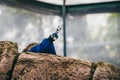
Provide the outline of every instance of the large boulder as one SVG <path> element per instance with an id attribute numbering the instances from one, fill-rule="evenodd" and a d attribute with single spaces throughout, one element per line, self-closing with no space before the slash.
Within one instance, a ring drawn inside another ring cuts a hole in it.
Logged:
<path id="1" fill-rule="evenodd" d="M 40 53 L 42 54 L 30 53 L 21 53 L 21 55 L 19 57 L 14 69 L 12 79 L 15 80 L 120 80 L 120 68 L 114 66 L 109 63 L 103 62 L 99 62 L 96 64 L 92 62 L 80 60 L 78 60 L 71 58 L 66 57 L 58 56 L 48 54 Z"/>
<path id="2" fill-rule="evenodd" d="M 109 63 L 103 62 L 98 62 L 97 65 L 97 67 L 93 76 L 93 80 L 120 80 L 120 68 L 116 67 Z"/>
<path id="3" fill-rule="evenodd" d="M 27 53 L 22 53 L 19 57 L 15 67 L 14 70 L 12 79 L 15 80 L 89 80 L 91 77 L 91 71 L 92 63 L 88 61 L 84 61 L 78 60 L 71 58 L 58 56 L 47 54 L 41 54 L 29 53 L 25 54 Z"/>
<path id="4" fill-rule="evenodd" d="M 16 54 L 17 52 L 18 54 L 18 48 L 17 43 L 15 43 L 8 41 L 0 41 L 0 80 L 8 80 L 10 78 L 11 74 L 12 71 L 11 71 L 14 60 L 14 58 Z"/>

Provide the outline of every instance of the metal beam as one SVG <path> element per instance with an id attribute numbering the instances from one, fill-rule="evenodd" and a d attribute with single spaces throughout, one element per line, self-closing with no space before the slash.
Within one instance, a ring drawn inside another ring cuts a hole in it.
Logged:
<path id="1" fill-rule="evenodd" d="M 67 56 L 66 49 L 66 7 L 65 2 L 66 4 L 66 0 L 63 0 L 63 6 L 62 11 L 63 23 L 63 41 L 64 45 L 63 43 L 64 47 L 63 45 L 64 49 L 64 51 L 63 49 L 64 53 L 64 56 Z"/>
<path id="2" fill-rule="evenodd" d="M 74 5 L 70 5 L 66 6 L 66 9 L 67 13 L 74 14 L 80 14 L 78 15 L 82 14 L 86 14 L 97 13 L 102 13 L 115 12 L 120 12 L 120 1 L 115 1 L 113 2 L 105 2 L 99 3 L 85 4 Z"/>
<path id="3" fill-rule="evenodd" d="M 45 3 L 39 1 L 31 0 L 0 0 L 0 4 L 2 4 L 14 7 L 25 9 L 35 12 L 41 13 L 42 11 L 42 13 L 53 14 L 61 15 L 62 17 L 62 5 L 57 5 Z M 115 1 L 111 2 L 107 2 L 97 3 L 87 4 L 71 5 L 67 5 L 66 8 L 66 14 L 79 14 L 77 15 L 84 14 L 98 13 L 102 13 L 115 12 L 120 12 L 120 1 Z"/>
<path id="4" fill-rule="evenodd" d="M 41 2 L 33 0 L 0 0 L 0 4 L 7 5 L 12 7 L 25 9 L 33 12 L 42 13 L 47 14 L 45 13 L 50 14 L 55 14 L 60 15 L 61 13 L 62 7 L 58 5 L 55 5 Z"/>

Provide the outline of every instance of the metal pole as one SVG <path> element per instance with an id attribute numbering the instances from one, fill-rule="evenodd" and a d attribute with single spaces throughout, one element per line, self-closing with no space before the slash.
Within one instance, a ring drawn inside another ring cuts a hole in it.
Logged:
<path id="1" fill-rule="evenodd" d="M 63 20 L 63 37 L 64 41 L 63 39 L 64 43 L 64 56 L 67 56 L 66 47 L 66 8 L 65 4 L 66 0 L 63 0 L 63 6 L 62 10 Z"/>

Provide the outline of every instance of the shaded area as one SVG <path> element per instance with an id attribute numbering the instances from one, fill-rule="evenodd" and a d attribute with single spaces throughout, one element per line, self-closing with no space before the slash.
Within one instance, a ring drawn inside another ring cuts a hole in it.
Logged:
<path id="1" fill-rule="evenodd" d="M 13 73 L 15 65 L 17 62 L 18 58 L 20 55 L 20 53 L 17 53 L 14 58 L 12 63 L 12 67 L 11 68 L 7 73 L 8 76 L 6 80 L 11 80 L 12 78 Z"/>

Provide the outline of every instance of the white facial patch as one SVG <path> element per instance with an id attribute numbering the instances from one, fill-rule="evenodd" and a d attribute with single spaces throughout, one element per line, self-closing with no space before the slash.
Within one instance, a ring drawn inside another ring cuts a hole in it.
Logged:
<path id="1" fill-rule="evenodd" d="M 57 38 L 55 37 L 53 37 L 54 42 Z"/>

